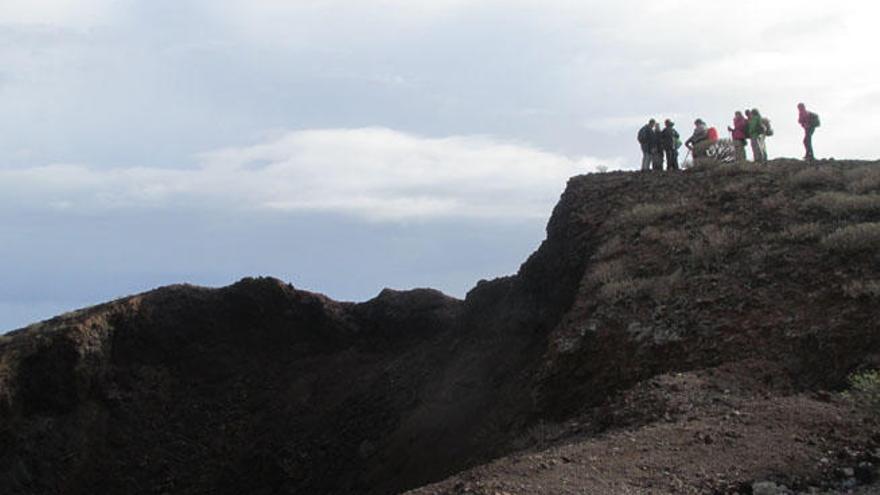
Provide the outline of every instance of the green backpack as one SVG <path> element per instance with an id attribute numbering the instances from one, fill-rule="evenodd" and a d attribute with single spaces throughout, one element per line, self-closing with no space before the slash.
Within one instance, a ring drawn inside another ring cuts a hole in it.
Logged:
<path id="1" fill-rule="evenodd" d="M 811 112 L 809 113 L 810 125 L 811 127 L 816 128 L 820 126 L 821 124 L 818 114 L 814 113 L 815 112 Z"/>

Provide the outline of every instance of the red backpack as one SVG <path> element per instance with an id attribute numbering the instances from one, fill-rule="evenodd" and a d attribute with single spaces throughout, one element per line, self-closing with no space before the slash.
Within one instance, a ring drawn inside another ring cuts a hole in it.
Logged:
<path id="1" fill-rule="evenodd" d="M 716 128 L 714 127 L 710 127 L 707 132 L 707 138 L 710 142 L 714 142 L 718 140 L 719 138 L 718 132 Z"/>

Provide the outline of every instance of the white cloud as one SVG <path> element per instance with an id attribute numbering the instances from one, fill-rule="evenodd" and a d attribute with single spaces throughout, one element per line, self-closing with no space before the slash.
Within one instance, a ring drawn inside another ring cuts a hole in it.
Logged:
<path id="1" fill-rule="evenodd" d="M 224 210 L 325 211 L 378 220 L 425 219 L 444 217 L 499 218 L 521 217 L 546 218 L 569 176 L 594 171 L 601 165 L 619 167 L 620 160 L 601 161 L 592 157 L 570 158 L 519 144 L 501 142 L 485 137 L 424 138 L 381 128 L 292 131 L 260 144 L 205 153 L 199 167 L 191 169 L 135 168 L 98 169 L 80 165 L 57 165 L 0 171 L 0 191 L 10 207 L 46 208 L 69 212 L 125 208 L 207 208 Z"/>
<path id="2" fill-rule="evenodd" d="M 118 10 L 124 2 L 117 0 L 30 0 L 23 1 L 9 0 L 0 3 L 0 24 L 15 24 L 38 25 L 75 28 L 88 28 L 109 21 Z"/>

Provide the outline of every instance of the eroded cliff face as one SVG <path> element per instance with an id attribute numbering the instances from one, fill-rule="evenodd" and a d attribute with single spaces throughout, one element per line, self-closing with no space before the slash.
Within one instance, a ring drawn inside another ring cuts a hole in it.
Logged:
<path id="1" fill-rule="evenodd" d="M 514 276 L 479 283 L 462 302 L 432 290 L 386 291 L 367 303 L 339 303 L 268 278 L 244 280 L 224 289 L 172 286 L 59 317 L 0 338 L 0 487 L 7 493 L 395 493 L 433 481 L 524 447 L 524 435 L 536 424 L 578 417 L 608 405 L 609 398 L 644 379 L 671 371 L 699 369 L 756 357 L 777 363 L 785 382 L 804 389 L 841 385 L 847 372 L 879 362 L 880 343 L 870 282 L 879 280 L 876 244 L 834 244 L 840 229 L 880 222 L 880 207 L 841 211 L 833 201 L 869 201 L 880 191 L 872 164 L 828 164 L 827 177 L 798 164 L 778 162 L 767 168 L 740 166 L 667 174 L 603 174 L 572 178 L 548 224 L 547 239 Z M 608 413 L 602 427 L 614 427 L 614 415 Z"/>

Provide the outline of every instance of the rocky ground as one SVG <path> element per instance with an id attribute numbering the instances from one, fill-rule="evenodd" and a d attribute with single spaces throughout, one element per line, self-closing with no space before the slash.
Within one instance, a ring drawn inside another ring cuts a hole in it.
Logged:
<path id="1" fill-rule="evenodd" d="M 532 448 L 457 475 L 440 483 L 408 492 L 414 495 L 465 494 L 484 495 L 523 494 L 577 494 L 594 493 L 643 494 L 760 493 L 764 494 L 815 493 L 871 493 L 880 471 L 880 442 L 878 418 L 859 405 L 832 393 L 793 393 L 788 384 L 769 384 L 757 378 L 763 375 L 774 381 L 784 373 L 769 362 L 745 361 L 699 371 L 661 375 L 636 385 L 590 416 L 580 417 L 562 424 L 544 424 L 532 432 Z"/>
<path id="2" fill-rule="evenodd" d="M 680 173 L 609 173 L 572 178 L 547 226 L 547 239 L 514 276 L 478 283 L 463 302 L 426 289 L 404 292 L 386 291 L 367 303 L 340 303 L 269 278 L 247 279 L 221 290 L 176 285 L 59 317 L 0 337 L 0 492 L 16 494 L 83 493 L 401 493 L 535 494 L 539 493 L 870 493 L 877 474 L 880 439 L 876 405 L 864 394 L 845 394 L 851 374 L 880 367 L 880 335 L 876 310 L 880 288 L 880 163 L 827 161 L 814 164 L 777 160 L 766 166 L 710 164 Z"/>

